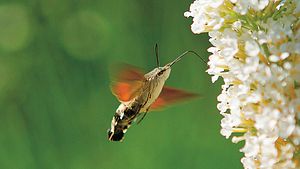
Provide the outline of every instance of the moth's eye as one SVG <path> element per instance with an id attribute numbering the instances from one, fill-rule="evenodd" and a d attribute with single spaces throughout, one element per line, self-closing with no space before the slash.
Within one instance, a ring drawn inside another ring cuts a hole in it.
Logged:
<path id="1" fill-rule="evenodd" d="M 159 76 L 161 76 L 164 72 L 166 70 L 162 70 L 156 74 Z"/>

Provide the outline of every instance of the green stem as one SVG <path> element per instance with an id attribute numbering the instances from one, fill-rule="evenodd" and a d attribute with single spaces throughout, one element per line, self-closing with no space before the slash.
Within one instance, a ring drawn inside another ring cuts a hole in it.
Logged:
<path id="1" fill-rule="evenodd" d="M 267 57 L 269 57 L 271 54 L 268 47 L 266 43 L 265 43 L 261 45 L 264 52 Z"/>

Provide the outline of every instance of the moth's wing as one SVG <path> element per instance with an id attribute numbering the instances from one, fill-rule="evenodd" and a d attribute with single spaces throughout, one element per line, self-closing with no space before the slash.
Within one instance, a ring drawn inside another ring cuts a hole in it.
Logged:
<path id="1" fill-rule="evenodd" d="M 117 98 L 120 102 L 127 102 L 136 97 L 142 87 L 143 83 L 144 82 L 138 81 L 129 81 L 127 82 L 115 82 L 113 86 L 112 84 L 112 92 Z"/>
<path id="2" fill-rule="evenodd" d="M 115 65 L 115 69 L 113 70 L 117 70 L 112 73 L 114 73 L 113 76 L 114 79 L 112 80 L 125 81 L 138 80 L 142 80 L 144 79 L 144 75 L 143 71 L 139 68 L 135 66 L 128 64 L 122 63 L 118 63 L 120 64 Z"/>
<path id="3" fill-rule="evenodd" d="M 141 70 L 133 66 L 126 64 L 119 65 L 121 64 L 119 64 L 116 72 L 114 72 L 112 81 L 111 86 L 112 93 L 117 97 L 119 101 L 124 102 L 130 101 L 132 99 L 137 96 L 145 80 L 144 75 Z"/>
<path id="4" fill-rule="evenodd" d="M 156 100 L 150 107 L 150 111 L 157 110 L 158 110 L 165 107 L 165 106 L 179 102 L 189 99 L 194 98 L 199 96 L 199 95 L 194 93 L 188 92 L 178 89 L 166 86 L 164 86 L 159 96 Z"/>

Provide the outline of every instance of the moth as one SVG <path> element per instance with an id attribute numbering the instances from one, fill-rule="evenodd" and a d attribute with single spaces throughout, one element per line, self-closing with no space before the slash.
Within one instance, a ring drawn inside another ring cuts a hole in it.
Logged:
<path id="1" fill-rule="evenodd" d="M 174 60 L 164 66 L 160 67 L 158 53 L 158 47 L 156 44 L 155 48 L 157 67 L 148 73 L 144 74 L 138 69 L 132 66 L 127 65 L 122 68 L 116 76 L 115 81 L 112 83 L 111 88 L 112 92 L 117 98 L 121 102 L 115 113 L 113 117 L 111 122 L 111 126 L 107 133 L 108 135 L 108 140 L 113 141 L 121 141 L 124 139 L 124 135 L 130 126 L 139 116 L 143 115 L 140 121 L 143 119 L 148 112 L 159 109 L 167 105 L 190 98 L 196 97 L 198 95 L 193 93 L 170 87 L 164 85 L 170 74 L 172 65 L 176 63 L 189 53 L 193 53 L 206 63 L 196 52 L 192 51 L 187 51 L 183 53 Z"/>

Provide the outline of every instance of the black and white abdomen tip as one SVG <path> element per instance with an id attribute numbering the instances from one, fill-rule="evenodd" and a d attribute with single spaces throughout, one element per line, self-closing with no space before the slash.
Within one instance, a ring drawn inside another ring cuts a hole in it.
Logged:
<path id="1" fill-rule="evenodd" d="M 122 140 L 124 137 L 124 132 L 121 130 L 117 130 L 113 132 L 109 129 L 108 132 L 108 139 L 111 141 L 122 141 Z"/>

